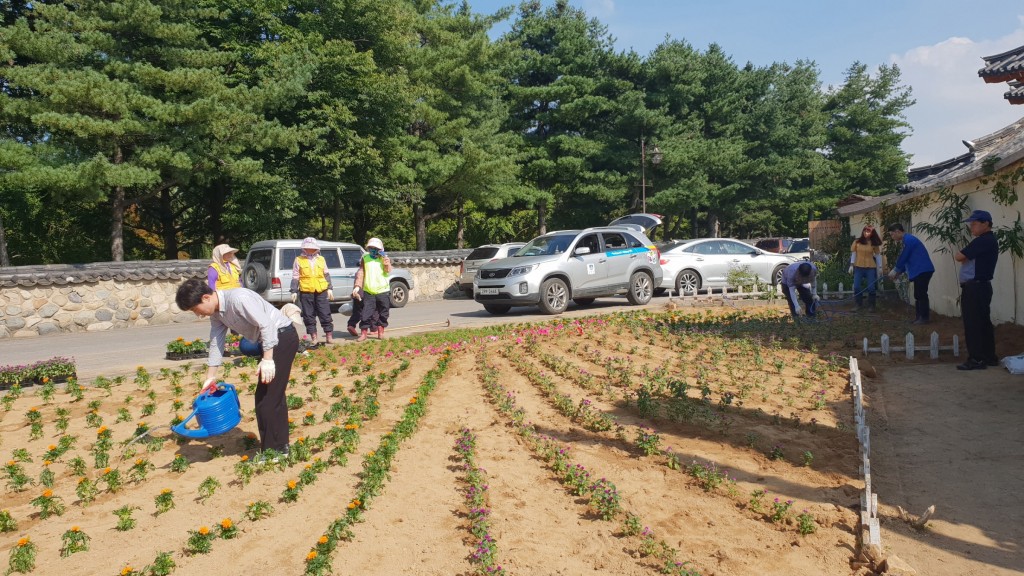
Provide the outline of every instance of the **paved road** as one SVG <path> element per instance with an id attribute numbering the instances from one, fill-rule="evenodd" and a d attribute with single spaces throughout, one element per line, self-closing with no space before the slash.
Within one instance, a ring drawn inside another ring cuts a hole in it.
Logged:
<path id="1" fill-rule="evenodd" d="M 181 363 L 164 360 L 166 343 L 180 336 L 186 339 L 207 338 L 209 334 L 209 321 L 197 319 L 196 321 L 169 325 L 138 327 L 97 332 L 64 333 L 30 338 L 0 340 L 0 365 L 24 364 L 61 356 L 75 358 L 80 380 L 90 380 L 99 375 L 111 376 L 133 372 L 136 366 L 143 365 L 151 370 Z M 505 316 L 492 316 L 473 300 L 457 299 L 451 300 L 412 302 L 404 308 L 392 310 L 387 337 L 447 329 L 443 324 L 449 320 L 452 328 L 466 328 L 505 323 L 534 321 L 552 318 L 533 308 L 515 308 Z M 600 299 L 587 308 L 578 308 L 573 303 L 564 315 L 569 317 L 598 313 L 631 310 L 624 297 Z M 345 332 L 346 316 L 334 314 L 335 332 L 339 342 L 352 342 L 351 337 Z M 661 308 L 669 299 L 663 297 L 653 299 L 648 307 Z"/>

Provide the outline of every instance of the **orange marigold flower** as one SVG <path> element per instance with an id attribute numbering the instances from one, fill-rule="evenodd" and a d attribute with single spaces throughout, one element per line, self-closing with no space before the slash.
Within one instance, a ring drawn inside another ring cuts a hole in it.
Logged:
<path id="1" fill-rule="evenodd" d="M 120 571 L 121 576 L 128 576 L 134 572 L 133 568 L 129 565 L 128 565 L 123 568 L 121 572 Z"/>
<path id="2" fill-rule="evenodd" d="M 14 460 L 9 460 L 7 463 L 8 466 L 14 466 L 16 465 L 16 461 Z"/>
<path id="3" fill-rule="evenodd" d="M 328 538 L 326 535 L 322 535 L 318 540 L 318 544 L 322 545 L 327 543 L 328 542 Z"/>
<path id="4" fill-rule="evenodd" d="M 28 545 L 30 541 L 30 538 L 26 536 L 19 539 L 17 543 L 18 546 L 21 547 Z"/>
<path id="5" fill-rule="evenodd" d="M 29 410 L 29 412 L 38 412 L 38 408 L 36 407 L 31 407 Z"/>
<path id="6" fill-rule="evenodd" d="M 179 336 L 180 337 L 177 337 L 176 341 L 180 341 L 178 342 L 184 341 L 184 338 Z"/>
<path id="7" fill-rule="evenodd" d="M 106 467 L 103 471 L 102 474 L 105 475 L 110 473 L 112 469 L 110 467 Z"/>
<path id="8" fill-rule="evenodd" d="M 411 397 L 409 401 L 410 404 L 413 404 L 417 402 L 417 397 Z"/>
<path id="9" fill-rule="evenodd" d="M 247 455 L 242 455 L 240 459 L 242 461 L 240 462 L 245 462 L 249 460 L 249 456 Z"/>
<path id="10" fill-rule="evenodd" d="M 306 416 L 313 416 L 313 412 L 311 411 L 307 411 L 306 414 Z"/>
<path id="11" fill-rule="evenodd" d="M 107 431 L 107 427 L 105 426 L 100 426 L 97 430 L 97 435 L 98 435 L 102 434 Z"/>
<path id="12" fill-rule="evenodd" d="M 297 484 L 295 480 L 289 480 L 287 484 L 288 488 L 293 490 L 294 489 L 295 489 Z"/>
<path id="13" fill-rule="evenodd" d="M 53 492 L 51 489 L 47 489 L 43 491 L 42 496 L 45 498 L 50 498 L 53 496 Z"/>
<path id="14" fill-rule="evenodd" d="M 369 457 L 373 457 L 375 455 L 375 451 L 371 451 L 366 455 Z"/>
<path id="15" fill-rule="evenodd" d="M 45 384 L 49 382 L 51 380 L 47 377 L 45 375 L 42 379 L 42 383 Z"/>
<path id="16" fill-rule="evenodd" d="M 304 469 L 308 470 L 311 469 L 312 465 L 310 464 L 306 464 L 304 468 Z"/>
<path id="17" fill-rule="evenodd" d="M 168 494 L 172 492 L 172 490 L 168 488 L 165 488 L 161 490 L 161 494 Z"/>
<path id="18" fill-rule="evenodd" d="M 315 551 L 311 551 L 308 553 L 306 558 L 307 562 L 310 561 L 314 560 L 318 555 L 318 553 L 314 550 Z"/>
<path id="19" fill-rule="evenodd" d="M 51 444 L 50 446 L 49 444 L 47 449 L 51 451 L 55 450 L 58 447 L 55 445 Z"/>
<path id="20" fill-rule="evenodd" d="M 198 531 L 201 535 L 205 536 L 209 534 L 209 528 L 205 526 L 201 526 Z"/>
<path id="21" fill-rule="evenodd" d="M 226 530 L 231 528 L 233 524 L 231 519 L 227 518 L 223 519 L 220 524 L 222 528 Z"/>
<path id="22" fill-rule="evenodd" d="M 45 460 L 44 462 L 44 466 L 48 466 L 52 464 L 52 461 L 48 460 Z"/>
<path id="23" fill-rule="evenodd" d="M 251 439 L 255 439 L 256 438 L 256 434 L 251 432 L 247 434 L 247 437 Z"/>
<path id="24" fill-rule="evenodd" d="M 70 530 L 73 532 L 79 532 L 80 530 L 79 526 L 72 526 Z"/>
<path id="25" fill-rule="evenodd" d="M 135 461 L 136 466 L 137 465 L 141 465 L 144 464 L 145 460 L 140 458 Z"/>

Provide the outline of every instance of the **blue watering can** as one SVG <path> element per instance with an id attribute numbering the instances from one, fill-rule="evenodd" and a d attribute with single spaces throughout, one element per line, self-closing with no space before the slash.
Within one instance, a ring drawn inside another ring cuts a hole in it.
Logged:
<path id="1" fill-rule="evenodd" d="M 172 427 L 172 431 L 182 436 L 195 439 L 200 439 L 225 433 L 235 427 L 240 422 L 241 416 L 239 399 L 235 388 L 232 384 L 219 383 L 217 390 L 211 393 L 202 393 L 193 401 L 193 412 L 180 423 Z M 194 416 L 199 424 L 199 429 L 186 429 L 186 425 Z"/>

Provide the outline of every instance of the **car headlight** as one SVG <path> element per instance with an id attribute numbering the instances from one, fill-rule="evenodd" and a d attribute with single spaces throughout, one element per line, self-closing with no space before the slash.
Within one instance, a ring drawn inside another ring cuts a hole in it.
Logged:
<path id="1" fill-rule="evenodd" d="M 525 265 L 515 267 L 510 271 L 509 276 L 514 276 L 523 275 L 528 273 L 532 271 L 537 265 Z"/>

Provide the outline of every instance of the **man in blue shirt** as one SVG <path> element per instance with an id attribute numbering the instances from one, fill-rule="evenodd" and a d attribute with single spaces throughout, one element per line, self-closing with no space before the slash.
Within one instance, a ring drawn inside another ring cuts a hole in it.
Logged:
<path id="1" fill-rule="evenodd" d="M 785 267 L 782 276 L 781 288 L 790 310 L 793 319 L 799 318 L 799 302 L 803 301 L 806 311 L 806 315 L 809 319 L 814 317 L 819 296 L 813 292 L 813 285 L 818 271 L 815 265 L 809 262 L 797 262 Z"/>
<path id="2" fill-rule="evenodd" d="M 916 317 L 913 324 L 927 324 L 930 319 L 930 304 L 928 294 L 928 287 L 935 269 L 926 248 L 921 240 L 910 234 L 905 233 L 904 228 L 901 223 L 894 223 L 888 227 L 890 238 L 897 242 L 903 242 L 903 249 L 889 275 L 890 279 L 894 279 L 901 273 L 906 272 L 909 280 L 913 281 Z"/>
<path id="3" fill-rule="evenodd" d="M 996 266 L 999 251 L 998 242 L 992 230 L 992 218 L 989 212 L 975 209 L 964 222 L 968 222 L 973 239 L 968 245 L 954 255 L 955 260 L 961 263 L 959 279 L 961 287 L 961 313 L 964 325 L 966 346 L 968 351 L 968 361 L 956 367 L 961 370 L 975 370 L 998 365 L 998 359 L 995 352 L 994 329 L 990 319 L 990 306 L 993 293 L 991 284 Z"/>

